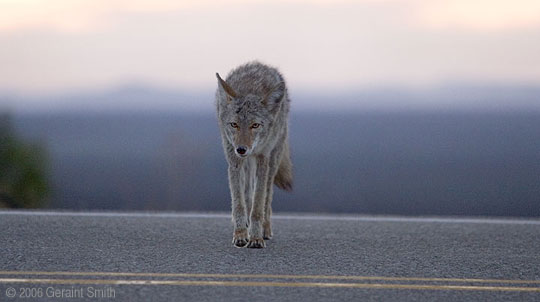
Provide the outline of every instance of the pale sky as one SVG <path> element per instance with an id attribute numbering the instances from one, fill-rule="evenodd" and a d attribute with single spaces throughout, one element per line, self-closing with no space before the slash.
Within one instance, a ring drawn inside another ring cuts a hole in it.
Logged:
<path id="1" fill-rule="evenodd" d="M 240 63 L 257 59 L 280 68 L 291 86 L 299 90 L 357 89 L 388 86 L 409 87 L 429 87 L 450 82 L 525 84 L 540 85 L 540 0 L 374 0 L 352 1 L 311 0 L 267 1 L 237 1 L 67 0 L 0 0 L 0 93 L 35 95 L 108 88 L 129 83 L 142 83 L 159 87 L 198 90 L 215 89 L 215 71 L 224 74 Z"/>

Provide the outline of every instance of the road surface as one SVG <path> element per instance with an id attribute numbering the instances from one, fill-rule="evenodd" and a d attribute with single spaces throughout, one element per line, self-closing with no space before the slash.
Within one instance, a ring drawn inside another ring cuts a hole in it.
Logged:
<path id="1" fill-rule="evenodd" d="M 274 237 L 263 250 L 232 247 L 232 227 L 228 214 L 172 213 L 101 213 L 0 211 L 0 301 L 300 301 L 540 301 L 540 220 L 451 218 L 424 218 L 312 215 L 274 215 Z"/>

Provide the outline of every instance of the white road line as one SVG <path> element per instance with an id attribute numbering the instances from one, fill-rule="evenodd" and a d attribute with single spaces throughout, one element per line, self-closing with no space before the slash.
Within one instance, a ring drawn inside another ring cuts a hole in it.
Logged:
<path id="1" fill-rule="evenodd" d="M 0 278 L 0 284 L 13 284 L 17 283 L 30 284 L 72 284 L 127 285 L 142 285 L 146 286 L 155 285 L 198 286 L 225 286 L 248 287 L 303 287 L 334 288 L 353 288 L 376 289 L 397 289 L 420 290 L 446 290 L 489 291 L 508 291 L 531 292 L 540 292 L 540 288 L 536 287 L 495 286 L 448 285 L 416 284 L 396 284 L 374 283 L 338 283 L 316 282 L 286 282 L 264 281 L 216 281 L 194 280 L 141 280 L 107 279 L 37 279 L 15 278 Z"/>
<path id="2" fill-rule="evenodd" d="M 273 274 L 234 274 L 212 273 L 170 273 L 148 272 L 118 272 L 86 271 L 0 271 L 0 276 L 62 276 L 79 277 L 83 276 L 88 277 L 134 277 L 145 278 L 149 277 L 168 278 L 209 278 L 232 279 L 290 279 L 297 280 L 301 279 L 322 280 L 345 280 L 368 281 L 384 281 L 417 282 L 433 282 L 456 283 L 487 283 L 510 284 L 536 284 L 540 285 L 540 280 L 512 279 L 491 279 L 469 278 L 454 278 L 432 277 L 404 277 L 376 276 L 342 275 L 327 275 Z"/>
<path id="3" fill-rule="evenodd" d="M 396 222 L 419 223 L 449 223 L 498 224 L 525 225 L 540 225 L 540 219 L 536 220 L 530 219 L 494 218 L 472 218 L 468 217 L 464 218 L 442 217 L 412 217 L 390 216 L 367 216 L 337 215 L 325 214 L 317 215 L 309 214 L 305 215 L 301 214 L 296 215 L 290 214 L 272 215 L 273 219 L 284 220 L 307 220 L 330 221 L 348 221 L 371 222 Z M 162 218 L 231 218 L 230 214 L 222 213 L 199 213 L 187 212 L 183 213 L 167 212 L 90 212 L 60 211 L 32 211 L 10 210 L 0 211 L 0 216 L 16 215 L 25 216 L 71 216 L 94 217 L 141 217 L 145 218 L 149 217 Z"/>

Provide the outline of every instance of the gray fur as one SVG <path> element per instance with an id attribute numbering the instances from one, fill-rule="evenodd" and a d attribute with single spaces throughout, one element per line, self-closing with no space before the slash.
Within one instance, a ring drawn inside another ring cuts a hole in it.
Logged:
<path id="1" fill-rule="evenodd" d="M 232 215 L 234 227 L 233 244 L 238 247 L 265 248 L 264 239 L 272 238 L 271 221 L 271 205 L 273 193 L 273 184 L 288 191 L 292 190 L 292 168 L 288 143 L 288 116 L 290 105 L 285 82 L 278 70 L 258 62 L 251 62 L 233 69 L 224 80 L 217 73 L 218 87 L 216 94 L 217 115 L 225 154 L 229 167 L 228 173 L 232 204 Z"/>

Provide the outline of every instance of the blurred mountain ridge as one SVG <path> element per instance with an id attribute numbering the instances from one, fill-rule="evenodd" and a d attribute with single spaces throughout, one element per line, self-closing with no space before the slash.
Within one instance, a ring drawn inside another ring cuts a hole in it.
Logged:
<path id="1" fill-rule="evenodd" d="M 427 110 L 452 111 L 540 111 L 540 86 L 520 84 L 513 85 L 453 83 L 427 88 L 395 87 L 362 87 L 357 89 L 313 90 L 290 88 L 290 96 L 293 101 L 294 110 L 313 112 L 374 111 L 423 111 Z M 205 113 L 214 111 L 214 88 L 204 90 L 190 89 L 163 88 L 141 83 L 130 83 L 106 89 L 80 90 L 65 93 L 32 95 L 19 95 L 12 93 L 0 93 L 0 109 L 21 113 L 80 113 L 89 112 L 106 114 L 112 112 L 154 112 L 158 113 L 173 112 Z"/>
<path id="2" fill-rule="evenodd" d="M 540 216 L 540 112 L 391 112 L 307 113 L 292 110 L 290 121 L 290 136 L 296 188 L 291 194 L 277 191 L 274 203 L 275 211 L 416 215 Z M 215 114 L 165 113 L 114 113 L 106 114 L 70 113 L 14 115 L 15 130 L 23 138 L 44 143 L 50 158 L 52 192 L 49 207 L 81 210 L 91 209 L 208 211 L 228 211 L 230 207 L 225 161 Z"/>

